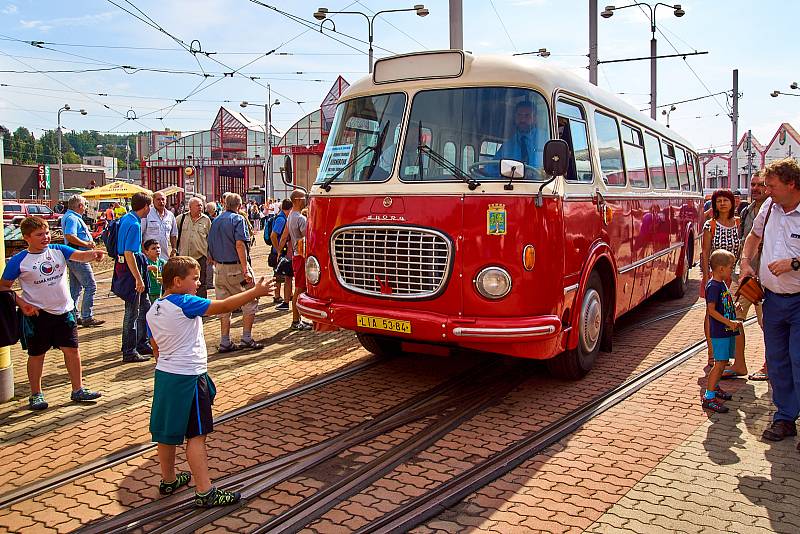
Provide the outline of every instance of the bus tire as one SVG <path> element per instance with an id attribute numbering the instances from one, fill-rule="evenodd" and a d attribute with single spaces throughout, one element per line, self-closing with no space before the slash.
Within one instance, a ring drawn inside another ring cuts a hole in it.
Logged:
<path id="1" fill-rule="evenodd" d="M 576 348 L 566 351 L 547 361 L 548 370 L 556 377 L 568 380 L 577 380 L 583 378 L 592 368 L 600 349 L 607 312 L 602 283 L 597 272 L 593 272 L 590 276 L 579 310 L 578 329 L 579 340 Z"/>
<path id="2" fill-rule="evenodd" d="M 361 333 L 357 333 L 357 337 L 362 346 L 369 352 L 376 355 L 385 357 L 398 355 L 402 352 L 400 340 Z"/>
<path id="3" fill-rule="evenodd" d="M 689 265 L 688 248 L 684 246 L 684 266 L 682 274 L 669 283 L 667 287 L 667 294 L 670 298 L 675 299 L 683 298 L 686 293 L 689 275 Z"/>

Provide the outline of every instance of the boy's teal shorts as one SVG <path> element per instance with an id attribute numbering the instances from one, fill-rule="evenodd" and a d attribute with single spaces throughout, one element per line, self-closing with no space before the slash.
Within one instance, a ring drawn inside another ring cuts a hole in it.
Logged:
<path id="1" fill-rule="evenodd" d="M 711 341 L 714 359 L 716 361 L 727 361 L 735 357 L 736 336 L 730 336 L 732 337 L 711 338 Z"/>

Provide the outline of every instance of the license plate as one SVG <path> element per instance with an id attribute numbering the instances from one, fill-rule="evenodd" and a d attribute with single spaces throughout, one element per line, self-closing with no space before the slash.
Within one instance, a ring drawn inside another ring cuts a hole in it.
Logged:
<path id="1" fill-rule="evenodd" d="M 411 325 L 410 321 L 391 319 L 357 314 L 357 325 L 360 327 L 383 330 L 408 334 L 411 334 Z"/>

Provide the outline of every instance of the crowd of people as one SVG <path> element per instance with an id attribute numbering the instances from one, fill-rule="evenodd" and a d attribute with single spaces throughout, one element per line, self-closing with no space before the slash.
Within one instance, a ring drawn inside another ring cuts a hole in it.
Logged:
<path id="1" fill-rule="evenodd" d="M 705 222 L 703 229 L 703 249 L 701 258 L 702 290 L 706 301 L 706 335 L 709 340 L 710 368 L 703 397 L 703 407 L 722 414 L 730 410 L 724 402 L 732 397 L 718 386 L 722 379 L 746 376 L 752 380 L 769 380 L 775 410 L 771 424 L 761 435 L 767 441 L 779 441 L 797 435 L 796 421 L 800 413 L 800 166 L 792 157 L 772 162 L 753 176 L 750 186 L 751 200 L 746 206 L 736 212 L 737 203 L 732 191 L 720 190 L 712 194 L 710 219 Z M 759 371 L 747 375 L 743 321 L 751 308 L 755 308 L 757 320 L 763 331 L 765 350 L 763 365 Z M 759 291 L 742 291 L 742 285 L 757 283 L 763 291 L 763 303 Z"/>

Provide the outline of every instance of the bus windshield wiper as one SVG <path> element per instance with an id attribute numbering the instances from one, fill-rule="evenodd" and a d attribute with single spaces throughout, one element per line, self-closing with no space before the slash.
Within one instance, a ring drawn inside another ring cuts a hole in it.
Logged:
<path id="1" fill-rule="evenodd" d="M 368 176 L 372 173 L 382 151 L 382 146 L 387 133 L 389 124 L 387 123 L 379 135 L 375 145 L 367 146 L 351 161 L 331 176 L 322 182 L 321 187 L 327 192 L 329 192 L 331 188 L 331 183 L 343 173 L 352 167 L 368 153 L 373 153 L 373 158 L 368 166 L 369 171 Z"/>
<path id="2" fill-rule="evenodd" d="M 419 143 L 417 149 L 420 154 L 424 152 L 436 163 L 452 173 L 466 183 L 471 191 L 474 190 L 482 184 L 463 171 L 429 146 L 425 144 Z"/>

